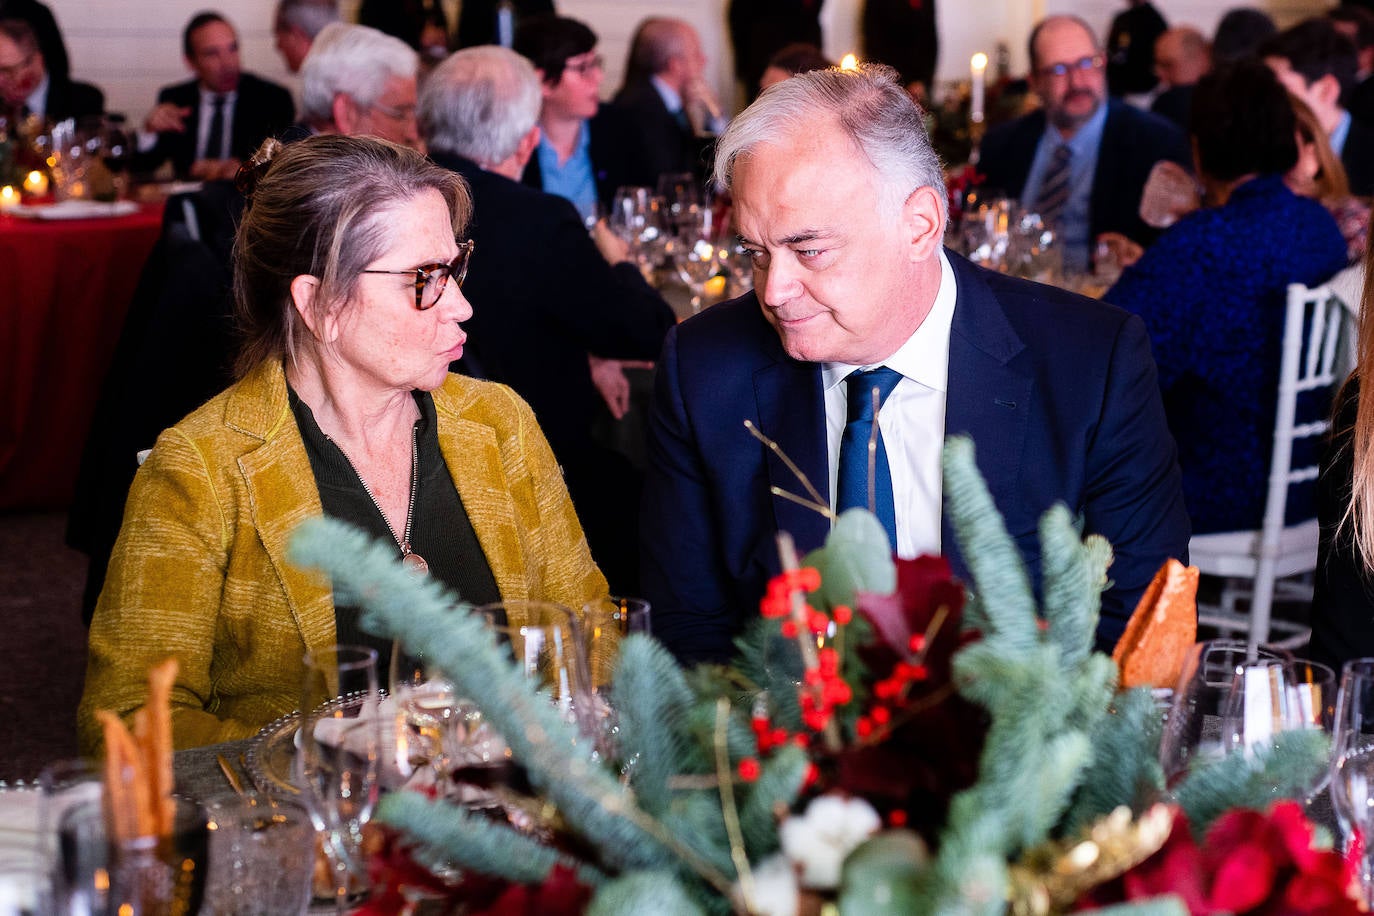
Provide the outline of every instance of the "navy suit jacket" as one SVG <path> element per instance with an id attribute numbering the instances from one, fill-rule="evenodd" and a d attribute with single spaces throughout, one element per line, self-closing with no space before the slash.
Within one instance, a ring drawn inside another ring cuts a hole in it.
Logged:
<path id="1" fill-rule="evenodd" d="M 294 122 L 294 104 L 289 92 L 282 86 L 244 72 L 240 77 L 234 109 L 230 141 L 230 154 L 240 160 L 247 160 L 268 136 L 277 136 Z M 152 150 L 136 158 L 137 168 L 142 171 L 154 171 L 164 162 L 171 158 L 178 177 L 187 175 L 194 161 L 199 127 L 199 92 L 197 80 L 192 80 L 160 89 L 158 104 L 169 102 L 192 111 L 185 120 L 183 132 L 161 132 Z"/>
<path id="2" fill-rule="evenodd" d="M 1341 158 L 1346 169 L 1351 194 L 1364 197 L 1374 195 L 1374 128 L 1361 121 L 1352 119 L 1349 132 L 1342 153 Z"/>
<path id="3" fill-rule="evenodd" d="M 615 96 L 613 104 L 623 115 L 634 138 L 636 152 L 640 159 L 641 170 L 651 178 L 646 184 L 652 187 L 661 174 L 691 172 L 702 178 L 706 172 L 712 140 L 695 137 L 690 129 L 684 128 L 670 111 L 649 78 L 627 83 Z"/>
<path id="4" fill-rule="evenodd" d="M 950 338 L 945 434 L 969 434 L 975 442 L 978 464 L 1038 587 L 1039 567 L 1038 520 L 1058 500 L 1082 517 L 1085 531 L 1105 535 L 1116 550 L 1097 638 L 1103 648 L 1115 643 L 1146 584 L 1168 556 L 1186 559 L 1189 531 L 1174 443 L 1168 432 L 1146 330 L 1139 318 L 1117 308 L 1052 288 L 988 272 L 949 252 L 956 279 L 957 297 Z M 752 293 L 693 317 L 669 333 L 658 367 L 642 520 L 643 588 L 654 609 L 654 634 L 686 661 L 729 657 L 731 636 L 756 612 L 768 578 L 778 572 L 775 533 L 789 530 L 803 553 L 821 545 L 830 528 L 825 516 L 770 493 L 772 485 L 796 494 L 804 492 L 791 471 L 744 430 L 749 418 L 795 462 L 823 495 L 829 487 L 821 365 L 788 358 Z M 958 576 L 968 578 L 947 518 L 942 521 L 942 545 Z"/>
<path id="5" fill-rule="evenodd" d="M 1165 118 L 1110 99 L 1090 195 L 1090 240 L 1107 231 L 1119 232 L 1144 245 L 1158 236 L 1158 230 L 1149 227 L 1139 216 L 1139 206 L 1144 185 L 1154 164 L 1161 159 L 1173 160 L 1191 171 L 1192 161 L 1185 133 Z M 981 145 L 978 168 L 986 177 L 985 187 L 998 189 L 1019 200 L 1038 146 L 1046 128 L 1046 114 L 1041 109 L 990 130 Z"/>

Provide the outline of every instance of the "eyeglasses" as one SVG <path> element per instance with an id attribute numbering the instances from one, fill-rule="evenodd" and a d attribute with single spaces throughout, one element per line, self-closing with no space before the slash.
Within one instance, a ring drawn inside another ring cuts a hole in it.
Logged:
<path id="1" fill-rule="evenodd" d="M 1072 72 L 1090 72 L 1102 68 L 1105 64 L 1105 56 L 1098 54 L 1081 58 L 1075 61 L 1064 63 L 1059 63 L 1041 68 L 1036 71 L 1039 76 L 1046 77 L 1065 78 Z"/>
<path id="2" fill-rule="evenodd" d="M 367 106 L 368 110 L 376 111 L 394 121 L 407 122 L 416 121 L 417 109 L 415 105 L 394 107 L 375 103 Z"/>
<path id="3" fill-rule="evenodd" d="M 604 67 L 604 58 L 599 54 L 595 54 L 589 59 L 575 64 L 570 62 L 565 64 L 565 70 L 575 73 L 579 76 L 584 77 L 594 70 L 602 70 Z"/>
<path id="4" fill-rule="evenodd" d="M 443 294 L 451 277 L 460 289 L 466 276 L 470 259 L 475 246 L 473 239 L 459 243 L 459 254 L 450 263 L 430 263 L 408 270 L 388 270 L 372 269 L 359 271 L 364 274 L 401 275 L 414 277 L 415 309 L 423 311 L 435 306 Z"/>

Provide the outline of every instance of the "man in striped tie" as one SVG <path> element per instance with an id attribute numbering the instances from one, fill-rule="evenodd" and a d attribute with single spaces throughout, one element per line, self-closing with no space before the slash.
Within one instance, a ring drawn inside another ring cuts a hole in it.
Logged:
<path id="1" fill-rule="evenodd" d="M 1118 232 L 1144 246 L 1156 235 L 1139 217 L 1140 196 L 1152 166 L 1164 158 L 1188 167 L 1191 161 L 1184 132 L 1167 120 L 1107 98 L 1104 52 L 1087 23 L 1074 16 L 1051 16 L 1037 25 L 1030 36 L 1031 84 L 1043 102 L 1042 109 L 990 130 L 981 147 L 979 167 L 986 177 L 986 185 L 1018 198 L 1021 206 L 1038 214 L 1060 233 L 1067 271 L 1088 270 L 1096 238 L 1105 232 Z"/>
<path id="2" fill-rule="evenodd" d="M 1139 318 L 1098 301 L 984 270 L 942 247 L 946 215 L 944 178 L 923 126 L 923 115 L 890 68 L 866 64 L 854 71 L 826 70 L 800 74 L 774 86 L 734 120 L 719 142 L 715 175 L 734 195 L 733 225 L 753 263 L 753 292 L 691 318 L 669 331 L 657 371 L 641 525 L 643 590 L 654 607 L 654 634 L 685 661 L 728 657 L 731 637 L 756 612 L 768 575 L 778 569 L 777 532 L 787 530 L 803 553 L 823 543 L 834 515 L 856 506 L 874 511 L 898 557 L 944 552 L 959 575 L 966 569 L 943 512 L 940 460 L 946 434 L 968 434 L 975 442 L 980 467 L 1034 578 L 1039 572 L 1038 518 L 1054 501 L 1062 502 L 1115 548 L 1111 588 L 1103 595 L 1099 645 L 1111 647 L 1144 588 L 1166 557 L 1186 558 L 1189 531 L 1173 440 L 1167 427 L 1145 329 Z M 775 442 L 787 459 L 751 438 L 745 420 Z"/>

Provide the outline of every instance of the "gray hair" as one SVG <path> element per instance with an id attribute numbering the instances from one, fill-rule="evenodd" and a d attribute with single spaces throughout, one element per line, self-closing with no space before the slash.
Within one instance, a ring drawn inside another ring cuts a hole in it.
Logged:
<path id="1" fill-rule="evenodd" d="M 419 55 L 401 40 L 369 27 L 336 22 L 325 27 L 315 39 L 302 65 L 302 108 L 305 121 L 312 122 L 331 121 L 333 100 L 338 92 L 347 95 L 363 108 L 373 105 L 382 94 L 387 77 L 416 78 L 419 67 Z"/>
<path id="2" fill-rule="evenodd" d="M 801 73 L 769 88 L 731 123 L 717 145 L 714 177 L 720 186 L 730 189 L 737 160 L 760 144 L 803 131 L 812 131 L 828 116 L 834 119 L 879 175 L 880 197 L 889 207 L 900 206 L 917 188 L 930 187 L 939 193 L 943 213 L 945 188 L 941 164 L 928 139 L 922 110 L 906 92 L 895 69 L 866 62 L 854 70 L 827 69 Z"/>
<path id="3" fill-rule="evenodd" d="M 627 62 L 626 77 L 627 83 L 633 78 L 647 79 L 668 69 L 673 59 L 685 53 L 690 24 L 683 20 L 669 17 L 651 17 L 642 21 L 633 36 Z"/>
<path id="4" fill-rule="evenodd" d="M 340 21 L 340 17 L 337 7 L 337 0 L 279 0 L 274 17 L 274 29 L 279 31 L 291 27 L 298 29 L 313 40 L 329 24 Z"/>
<path id="5" fill-rule="evenodd" d="M 418 118 L 421 134 L 430 150 L 461 155 L 487 167 L 502 163 L 516 152 L 520 141 L 537 124 L 542 102 L 542 92 L 538 76 L 530 61 L 511 50 L 496 46 L 480 46 L 460 50 L 443 61 L 427 78 L 419 100 Z"/>

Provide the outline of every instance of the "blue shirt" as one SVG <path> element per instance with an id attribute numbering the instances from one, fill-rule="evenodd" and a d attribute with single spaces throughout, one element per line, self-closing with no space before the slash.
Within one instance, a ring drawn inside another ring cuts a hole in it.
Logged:
<path id="1" fill-rule="evenodd" d="M 586 222 L 594 221 L 597 215 L 598 197 L 594 170 L 590 156 L 590 130 L 584 121 L 579 128 L 578 139 L 573 153 L 566 162 L 560 165 L 557 152 L 542 134 L 536 153 L 538 159 L 543 191 L 569 199 Z"/>
<path id="2" fill-rule="evenodd" d="M 1089 269 L 1092 246 L 1090 235 L 1090 199 L 1107 113 L 1105 100 L 1091 118 L 1080 127 L 1073 137 L 1066 141 L 1055 127 L 1047 121 L 1045 131 L 1037 147 L 1021 196 L 1021 206 L 1031 210 L 1035 208 L 1044 177 L 1052 161 L 1055 150 L 1062 144 L 1067 144 L 1073 154 L 1070 163 L 1070 194 L 1060 217 L 1058 230 L 1061 238 L 1065 270 L 1082 273 Z"/>
<path id="3" fill-rule="evenodd" d="M 1320 203 L 1292 194 L 1278 174 L 1253 179 L 1236 188 L 1224 206 L 1194 211 L 1165 232 L 1103 297 L 1109 302 L 1139 314 L 1149 331 L 1168 423 L 1178 446 L 1185 500 L 1195 534 L 1255 529 L 1262 520 L 1274 426 L 1288 283 L 1319 284 L 1345 266 L 1344 241 L 1332 216 Z M 1289 490 L 1289 518 L 1296 521 L 1313 516 L 1311 484 Z M 1328 415 L 1329 392 L 1321 399 L 1299 399 L 1298 423 Z"/>

